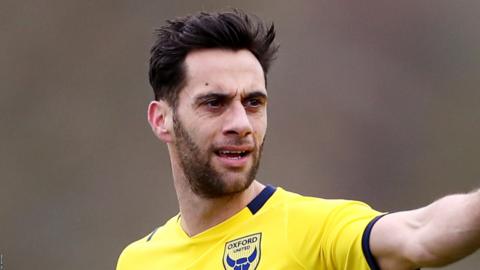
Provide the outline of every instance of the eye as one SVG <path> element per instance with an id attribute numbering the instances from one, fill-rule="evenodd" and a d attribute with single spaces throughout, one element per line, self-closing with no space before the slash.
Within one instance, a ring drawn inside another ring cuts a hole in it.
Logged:
<path id="1" fill-rule="evenodd" d="M 257 98 L 251 98 L 245 101 L 244 106 L 252 108 L 257 108 L 262 106 L 266 103 L 265 102 L 263 99 Z"/>
<path id="2" fill-rule="evenodd" d="M 203 102 L 203 105 L 210 109 L 217 109 L 222 107 L 223 105 L 223 104 L 222 100 L 217 98 L 212 98 L 214 99 L 209 99 Z"/>

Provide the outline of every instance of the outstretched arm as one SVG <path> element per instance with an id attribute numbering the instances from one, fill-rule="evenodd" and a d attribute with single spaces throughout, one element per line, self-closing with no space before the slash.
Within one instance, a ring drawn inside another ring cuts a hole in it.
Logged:
<path id="1" fill-rule="evenodd" d="M 480 190 L 471 193 L 447 196 L 425 207 L 414 210 L 389 214 L 378 221 L 374 226 L 371 234 L 370 243 L 371 250 L 382 270 L 399 270 L 416 269 L 422 267 L 436 267 L 446 265 L 462 258 L 474 252 L 480 248 Z"/>

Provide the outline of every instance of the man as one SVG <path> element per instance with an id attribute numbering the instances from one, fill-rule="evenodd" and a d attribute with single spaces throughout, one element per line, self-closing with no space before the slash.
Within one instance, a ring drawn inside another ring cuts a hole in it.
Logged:
<path id="1" fill-rule="evenodd" d="M 181 212 L 144 238 L 128 246 L 119 258 L 117 270 L 149 269 L 232 269 L 237 270 L 258 269 L 415 269 L 425 266 L 441 266 L 459 259 L 477 250 L 480 245 L 480 191 L 467 194 L 449 196 L 420 209 L 384 215 L 359 202 L 342 200 L 328 200 L 306 197 L 260 183 L 255 177 L 258 168 L 267 126 L 267 106 L 266 75 L 277 50 L 273 25 L 267 27 L 257 19 L 237 11 L 221 13 L 203 13 L 170 21 L 157 32 L 158 38 L 152 49 L 149 76 L 156 97 L 148 107 L 148 120 L 155 135 L 168 146 L 175 188 Z"/>

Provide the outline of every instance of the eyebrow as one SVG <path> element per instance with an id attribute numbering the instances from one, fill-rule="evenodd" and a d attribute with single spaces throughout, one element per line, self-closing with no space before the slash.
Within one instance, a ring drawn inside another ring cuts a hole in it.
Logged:
<path id="1" fill-rule="evenodd" d="M 194 99 L 194 103 L 196 104 L 200 104 L 205 101 L 212 99 L 216 99 L 222 101 L 232 99 L 236 96 L 237 92 L 234 94 L 228 94 L 213 92 L 210 93 L 202 94 L 197 95 Z M 267 99 L 267 95 L 264 92 L 260 91 L 253 91 L 243 96 L 242 99 L 260 98 Z"/>
<path id="2" fill-rule="evenodd" d="M 234 97 L 234 95 L 229 95 L 221 93 L 217 93 L 213 92 L 215 93 L 211 93 L 201 94 L 197 95 L 194 99 L 194 103 L 198 105 L 208 100 L 215 99 L 223 101 Z"/>
<path id="3" fill-rule="evenodd" d="M 260 98 L 267 99 L 267 95 L 264 92 L 260 91 L 253 91 L 255 92 L 251 92 L 247 94 L 243 97 L 241 98 L 243 99 Z"/>

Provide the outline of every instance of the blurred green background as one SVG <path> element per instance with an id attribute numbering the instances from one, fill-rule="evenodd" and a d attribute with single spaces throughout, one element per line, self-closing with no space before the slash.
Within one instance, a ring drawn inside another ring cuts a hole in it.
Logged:
<path id="1" fill-rule="evenodd" d="M 480 1 L 351 1 L 341 0 L 313 1 L 57 1 L 24 1 L 2 0 L 0 4 L 0 252 L 3 256 L 5 270 L 24 269 L 114 269 L 119 254 L 128 243 L 145 235 L 178 211 L 166 148 L 151 133 L 146 120 L 146 107 L 153 95 L 147 80 L 147 63 L 154 30 L 167 19 L 200 11 L 239 7 L 276 24 L 281 52 L 269 76 L 269 130 L 259 180 L 301 193 L 328 198 L 345 198 L 365 201 L 380 211 L 395 211 L 419 207 L 449 193 L 466 192 L 479 187 L 480 121 Z M 443 269 L 478 269 L 480 264 L 479 252 L 465 260 Z"/>

